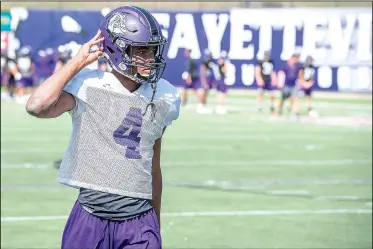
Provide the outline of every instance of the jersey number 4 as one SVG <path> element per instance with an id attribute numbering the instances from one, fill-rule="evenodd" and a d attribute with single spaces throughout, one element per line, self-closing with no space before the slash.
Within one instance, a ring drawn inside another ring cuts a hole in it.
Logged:
<path id="1" fill-rule="evenodd" d="M 141 109 L 131 107 L 129 111 L 119 127 L 114 131 L 113 136 L 116 143 L 126 147 L 125 156 L 129 159 L 141 159 L 141 157 L 139 149 L 140 145 L 141 137 L 139 136 L 142 124 L 142 116 Z"/>

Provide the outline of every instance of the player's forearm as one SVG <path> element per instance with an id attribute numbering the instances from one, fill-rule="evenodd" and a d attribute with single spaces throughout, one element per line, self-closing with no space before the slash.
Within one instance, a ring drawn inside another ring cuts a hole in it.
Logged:
<path id="1" fill-rule="evenodd" d="M 261 75 L 261 69 L 258 67 L 256 67 L 255 70 L 255 79 L 258 83 L 262 83 L 263 81 L 263 79 Z"/>
<path id="2" fill-rule="evenodd" d="M 83 68 L 83 64 L 78 60 L 73 58 L 73 59 L 58 71 L 51 76 L 34 91 L 30 97 L 27 103 L 26 108 L 27 112 L 32 115 L 36 116 L 52 107 L 58 100 L 64 88 L 73 77 Z"/>
<path id="3" fill-rule="evenodd" d="M 162 180 L 162 175 L 160 171 L 156 171 L 158 172 L 153 172 L 152 181 L 152 204 L 157 216 L 160 225 L 161 202 L 162 196 L 163 183 Z"/>
<path id="4" fill-rule="evenodd" d="M 285 82 L 285 75 L 284 71 L 279 71 L 277 75 L 277 86 L 281 88 L 284 86 Z"/>
<path id="5" fill-rule="evenodd" d="M 276 73 L 274 72 L 272 72 L 271 75 L 271 81 L 273 85 L 276 85 L 277 83 Z"/>

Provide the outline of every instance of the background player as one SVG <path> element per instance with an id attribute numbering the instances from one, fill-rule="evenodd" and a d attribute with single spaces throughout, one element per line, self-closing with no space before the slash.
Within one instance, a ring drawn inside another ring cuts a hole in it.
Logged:
<path id="1" fill-rule="evenodd" d="M 274 70 L 274 63 L 272 59 L 271 60 L 271 55 L 270 51 L 264 51 L 264 59 L 259 61 L 255 69 L 255 78 L 258 86 L 257 90 L 257 94 L 258 110 L 260 111 L 264 110 L 262 105 L 264 92 L 266 91 L 269 93 L 270 103 L 270 110 L 272 114 L 275 110 L 275 98 L 274 93 L 276 81 L 276 74 Z"/>
<path id="2" fill-rule="evenodd" d="M 162 35 L 160 25 L 149 12 L 139 7 L 125 6 L 114 10 L 106 15 L 96 36 L 82 47 L 75 57 L 37 88 L 27 103 L 27 111 L 32 115 L 42 118 L 51 118 L 59 116 L 63 113 L 69 111 L 73 121 L 72 137 L 59 170 L 59 182 L 80 189 L 79 195 L 65 227 L 62 242 L 62 249 L 95 248 L 147 248 L 152 249 L 161 248 L 160 225 L 160 217 L 162 186 L 162 178 L 160 167 L 161 140 L 164 130 L 179 116 L 180 99 L 176 88 L 166 81 L 160 78 L 164 71 L 166 65 L 163 55 L 163 49 L 167 41 Z M 104 53 L 113 68 L 113 73 L 85 68 L 96 60 Z M 124 39 L 132 43 L 123 43 Z M 97 49 L 100 43 L 104 46 Z M 136 35 L 131 34 L 136 29 Z"/>
<path id="3" fill-rule="evenodd" d="M 56 61 L 56 55 L 53 49 L 51 48 L 46 48 L 48 49 L 38 51 L 38 58 L 36 62 L 36 65 L 38 69 L 38 80 L 36 85 L 40 85 L 43 82 L 51 75 L 52 75 L 53 71 Z"/>
<path id="4" fill-rule="evenodd" d="M 298 101 L 299 89 L 298 83 L 299 75 L 301 69 L 301 65 L 299 63 L 299 59 L 300 53 L 294 53 L 284 66 L 279 72 L 279 82 L 278 86 L 281 90 L 281 97 L 278 103 L 277 110 L 277 114 L 280 115 L 282 114 L 283 104 L 286 99 L 290 98 L 291 104 L 291 108 L 294 119 L 299 117 L 299 105 Z"/>
<path id="5" fill-rule="evenodd" d="M 191 58 L 191 53 L 192 53 L 191 49 L 186 49 L 185 51 L 186 63 L 186 70 L 183 74 L 182 77 L 185 82 L 184 88 L 182 94 L 182 101 L 183 105 L 186 105 L 188 98 L 189 91 L 193 91 L 197 97 L 199 102 L 197 108 L 197 112 L 203 107 L 201 103 L 201 92 L 199 91 L 201 87 L 199 79 L 197 62 Z"/>
<path id="6" fill-rule="evenodd" d="M 15 60 L 9 57 L 6 50 L 1 50 L 1 86 L 5 88 L 5 92 L 1 94 L 2 98 L 6 99 L 10 99 L 14 97 L 15 89 L 15 76 L 17 73 L 17 69 L 16 65 Z"/>
<path id="7" fill-rule="evenodd" d="M 227 64 L 229 61 L 226 51 L 222 51 L 219 58 L 217 62 L 219 68 L 220 78 L 220 79 L 216 81 L 216 86 L 218 94 L 218 104 L 216 108 L 216 113 L 222 115 L 226 114 L 227 110 L 226 109 L 226 96 L 228 88 L 228 87 L 225 82 L 227 73 Z"/>
<path id="8" fill-rule="evenodd" d="M 314 112 L 313 113 L 312 102 L 312 88 L 314 84 L 315 69 L 314 65 L 314 61 L 312 57 L 308 56 L 306 59 L 304 64 L 300 71 L 300 78 L 301 94 L 302 98 L 304 96 L 306 97 L 308 112 L 308 113 L 311 117 Z"/>
<path id="9" fill-rule="evenodd" d="M 200 109 L 200 113 L 212 113 L 212 112 L 206 105 L 209 91 L 215 87 L 216 87 L 216 80 L 220 80 L 220 75 L 218 66 L 215 63 L 213 59 L 212 54 L 208 49 L 205 49 L 204 54 L 205 58 L 200 66 L 200 76 L 201 86 L 203 90 L 202 94 L 201 101 L 202 104 Z"/>
<path id="10" fill-rule="evenodd" d="M 61 45 L 58 49 L 58 57 L 57 61 L 55 65 L 54 72 L 56 72 L 62 68 L 71 58 L 72 52 L 68 47 L 64 46 Z"/>
<path id="11" fill-rule="evenodd" d="M 22 47 L 18 52 L 16 62 L 19 75 L 19 77 L 17 73 L 16 80 L 16 86 L 17 90 L 16 91 L 18 96 L 23 96 L 23 95 L 31 93 L 32 90 L 34 85 L 35 79 L 35 65 L 32 57 L 31 56 L 31 49 L 28 47 Z"/>

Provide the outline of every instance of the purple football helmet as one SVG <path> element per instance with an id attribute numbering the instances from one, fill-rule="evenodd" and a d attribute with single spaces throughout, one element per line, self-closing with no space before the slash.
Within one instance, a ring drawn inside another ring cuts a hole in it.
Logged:
<path id="1" fill-rule="evenodd" d="M 124 6 L 116 9 L 108 13 L 105 17 L 100 26 L 101 33 L 104 38 L 103 45 L 103 51 L 105 56 L 108 60 L 112 68 L 123 75 L 138 83 L 156 83 L 162 75 L 166 66 L 165 60 L 163 57 L 164 46 L 168 42 L 162 34 L 160 25 L 154 17 L 147 11 L 139 7 L 133 6 Z M 154 60 L 141 62 L 133 60 L 133 47 L 146 47 L 148 46 L 154 46 Z M 149 75 L 144 76 L 137 73 L 137 68 L 142 68 L 150 71 Z"/>

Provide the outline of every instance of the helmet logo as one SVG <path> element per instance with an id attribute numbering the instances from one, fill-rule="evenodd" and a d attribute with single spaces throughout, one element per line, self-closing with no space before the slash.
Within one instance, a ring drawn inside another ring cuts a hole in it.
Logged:
<path id="1" fill-rule="evenodd" d="M 110 19 L 108 23 L 108 29 L 113 33 L 111 34 L 120 35 L 124 33 L 127 32 L 126 23 L 126 17 L 124 14 L 120 13 L 115 13 Z"/>
<path id="2" fill-rule="evenodd" d="M 118 47 L 123 48 L 124 48 L 126 44 L 123 40 L 118 39 L 118 41 L 117 39 L 115 43 Z"/>

